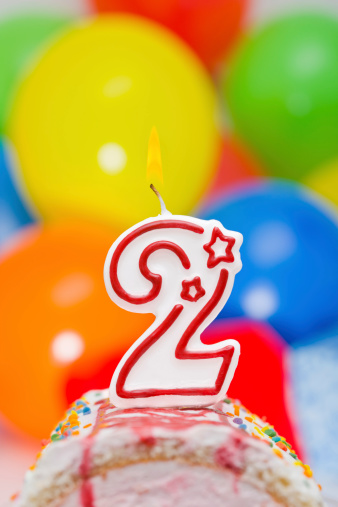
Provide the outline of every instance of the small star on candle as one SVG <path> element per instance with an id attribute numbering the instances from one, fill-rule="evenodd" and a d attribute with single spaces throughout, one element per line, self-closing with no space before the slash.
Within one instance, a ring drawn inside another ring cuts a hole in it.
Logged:
<path id="1" fill-rule="evenodd" d="M 234 256 L 232 250 L 235 243 L 235 238 L 229 236 L 225 236 L 218 227 L 214 227 L 211 238 L 210 242 L 204 245 L 203 244 L 203 248 L 209 255 L 207 263 L 207 268 L 213 268 L 221 262 L 231 263 L 234 262 Z M 216 244 L 217 239 L 228 244 L 227 245 L 224 251 L 224 255 L 217 255 L 212 247 Z"/>
<path id="2" fill-rule="evenodd" d="M 201 280 L 199 276 L 197 276 L 192 280 L 184 280 L 182 283 L 182 287 L 181 298 L 188 301 L 193 302 L 195 302 L 205 295 L 205 291 L 201 284 Z"/>

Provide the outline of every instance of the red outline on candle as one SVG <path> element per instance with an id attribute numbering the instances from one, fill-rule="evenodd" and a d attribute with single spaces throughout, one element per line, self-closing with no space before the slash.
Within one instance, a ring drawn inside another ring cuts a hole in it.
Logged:
<path id="1" fill-rule="evenodd" d="M 190 302 L 196 302 L 202 297 L 205 295 L 205 290 L 202 286 L 201 284 L 201 280 L 199 276 L 197 276 L 191 280 L 186 280 L 182 281 L 182 290 L 180 295 L 182 299 L 186 300 Z M 193 297 L 190 293 L 190 290 L 193 286 L 196 290 L 196 293 Z"/>
<path id="2" fill-rule="evenodd" d="M 163 228 L 178 228 L 188 230 L 200 234 L 204 232 L 203 228 L 197 225 L 182 221 L 176 220 L 163 220 L 144 225 L 133 231 L 123 239 L 117 246 L 113 254 L 110 265 L 110 281 L 114 291 L 122 299 L 133 304 L 143 304 L 154 300 L 159 294 L 162 284 L 162 279 L 161 275 L 152 273 L 147 266 L 147 262 L 149 255 L 158 249 L 165 248 L 170 250 L 177 254 L 186 270 L 190 267 L 190 261 L 182 248 L 175 244 L 168 241 L 161 241 L 153 243 L 146 248 L 142 253 L 140 257 L 139 264 L 140 270 L 144 277 L 152 283 L 152 287 L 148 294 L 140 296 L 134 296 L 127 293 L 123 288 L 118 280 L 117 271 L 118 263 L 124 249 L 133 241 L 138 237 L 143 234 L 150 231 Z"/>
<path id="3" fill-rule="evenodd" d="M 207 263 L 207 268 L 212 268 L 219 264 L 219 263 L 223 261 L 229 263 L 234 262 L 234 257 L 232 249 L 235 244 L 236 239 L 230 236 L 225 236 L 218 227 L 214 227 L 211 238 L 210 242 L 204 245 L 203 244 L 203 248 L 209 255 Z M 225 250 L 225 255 L 220 256 L 216 257 L 216 255 L 212 247 L 216 242 L 217 239 L 219 239 L 222 241 L 227 242 L 227 246 Z"/>
<path id="4" fill-rule="evenodd" d="M 218 304 L 225 290 L 228 279 L 228 273 L 227 269 L 221 269 L 219 278 L 216 288 L 212 296 L 199 313 L 189 325 L 183 334 L 176 348 L 175 355 L 177 359 L 201 359 L 222 357 L 223 361 L 214 386 L 210 388 L 204 388 L 151 389 L 126 391 L 124 387 L 128 375 L 139 359 L 175 322 L 185 307 L 180 304 L 175 305 L 163 322 L 147 337 L 137 347 L 125 361 L 119 373 L 116 383 L 116 394 L 122 398 L 146 398 L 163 395 L 172 395 L 193 396 L 200 395 L 207 396 L 218 394 L 224 383 L 234 352 L 234 347 L 229 345 L 217 351 L 193 352 L 186 351 L 188 344 L 193 335 Z M 161 241 L 155 242 L 145 248 L 140 257 L 139 264 L 140 270 L 144 277 L 152 283 L 152 287 L 148 294 L 140 296 L 134 296 L 127 293 L 120 284 L 117 274 L 118 263 L 124 249 L 135 239 L 145 233 L 154 230 L 164 228 L 176 228 L 188 230 L 195 233 L 202 234 L 205 230 L 197 225 L 177 220 L 164 220 L 143 225 L 126 236 L 117 246 L 112 256 L 109 273 L 112 287 L 116 294 L 122 299 L 133 304 L 143 304 L 151 301 L 157 297 L 160 291 L 162 283 L 161 275 L 152 273 L 147 266 L 147 261 L 152 252 L 162 248 L 168 249 L 177 254 L 184 268 L 189 269 L 190 261 L 180 246 L 168 241 Z M 212 254 L 216 256 L 210 246 L 216 241 L 214 237 L 215 229 L 220 229 L 214 228 L 211 241 L 202 248 L 209 247 L 211 251 L 209 256 L 208 263 L 212 261 Z M 215 265 L 224 259 L 219 258 Z"/>
<path id="5" fill-rule="evenodd" d="M 116 384 L 116 392 L 119 397 L 132 399 L 139 398 L 145 398 L 163 395 L 173 395 L 192 396 L 201 395 L 205 396 L 218 394 L 225 380 L 234 352 L 234 347 L 231 345 L 225 346 L 222 350 L 207 352 L 190 352 L 186 350 L 189 342 L 193 335 L 204 321 L 210 314 L 219 302 L 225 290 L 228 279 L 228 271 L 222 268 L 216 288 L 211 298 L 191 323 L 182 336 L 176 348 L 175 355 L 177 359 L 189 359 L 224 358 L 214 387 L 208 388 L 198 388 L 156 389 L 151 389 L 127 391 L 124 387 L 127 377 L 131 370 L 140 358 L 174 323 L 181 313 L 184 307 L 179 304 L 174 307 L 166 318 L 133 352 L 126 360 L 119 373 Z"/>

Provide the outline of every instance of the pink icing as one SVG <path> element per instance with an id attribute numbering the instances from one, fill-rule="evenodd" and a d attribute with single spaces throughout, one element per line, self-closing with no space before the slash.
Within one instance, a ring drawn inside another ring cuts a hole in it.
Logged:
<path id="1" fill-rule="evenodd" d="M 217 449 L 214 456 L 215 463 L 224 468 L 231 469 L 235 473 L 239 473 L 243 470 L 244 464 L 244 452 L 247 448 L 247 444 L 245 441 L 245 436 L 238 435 L 234 437 L 228 442 L 226 446 L 222 446 Z"/>
<path id="2" fill-rule="evenodd" d="M 83 441 L 83 452 L 82 461 L 80 467 L 80 476 L 82 480 L 80 496 L 81 502 L 82 507 L 95 507 L 92 485 L 90 481 L 89 474 L 90 469 L 91 465 L 91 444 L 93 438 L 89 437 Z"/>
<path id="3" fill-rule="evenodd" d="M 151 446 L 156 445 L 156 439 L 151 433 L 151 429 L 155 427 L 167 427 L 177 431 L 191 427 L 197 424 L 220 425 L 229 424 L 228 417 L 222 410 L 220 403 L 210 407 L 196 409 L 189 407 L 189 412 L 183 408 L 177 409 L 170 408 L 126 409 L 117 409 L 106 398 L 95 403 L 99 406 L 95 423 L 91 432 L 83 441 L 83 454 L 79 472 L 82 479 L 80 498 L 82 507 L 95 507 L 95 500 L 92 485 L 90 480 L 91 458 L 91 448 L 94 435 L 104 428 L 120 426 L 130 427 L 138 436 L 141 443 Z M 233 439 L 233 451 L 227 447 L 226 449 L 220 448 L 216 451 L 215 462 L 221 466 L 229 468 L 237 474 L 241 469 L 241 453 L 246 447 L 244 440 L 248 436 L 244 434 Z M 218 415 L 218 419 L 211 420 L 204 417 L 211 412 Z M 133 413 L 134 417 L 126 417 Z"/>

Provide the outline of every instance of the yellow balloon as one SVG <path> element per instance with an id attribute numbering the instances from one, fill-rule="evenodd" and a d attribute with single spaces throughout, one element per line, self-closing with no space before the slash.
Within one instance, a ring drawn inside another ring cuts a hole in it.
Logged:
<path id="1" fill-rule="evenodd" d="M 144 218 L 158 214 L 159 206 L 146 178 L 147 153 L 149 137 L 153 126 L 157 127 L 161 148 L 164 184 L 162 190 L 168 209 L 177 214 L 186 214 L 193 209 L 212 177 L 219 156 L 219 136 L 216 123 L 216 97 L 211 81 L 199 61 L 181 41 L 164 29 L 148 21 L 130 16 L 116 15 L 94 18 L 71 28 L 44 54 L 31 74 L 25 79 L 18 93 L 11 115 L 7 133 L 17 151 L 19 171 L 30 199 L 43 217 L 48 220 L 82 216 L 108 221 L 125 228 Z"/>
<path id="2" fill-rule="evenodd" d="M 308 175 L 304 182 L 308 186 L 338 206 L 338 159 L 337 159 L 319 168 Z"/>

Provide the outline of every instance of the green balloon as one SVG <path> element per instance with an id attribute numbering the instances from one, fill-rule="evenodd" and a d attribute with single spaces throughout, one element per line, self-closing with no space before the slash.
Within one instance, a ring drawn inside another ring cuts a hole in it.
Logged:
<path id="1" fill-rule="evenodd" d="M 18 15 L 1 20 L 0 25 L 0 134 L 4 133 L 4 127 L 16 89 L 22 75 L 29 70 L 30 67 L 43 49 L 44 45 L 50 41 L 52 37 L 57 35 L 65 27 L 70 23 L 69 18 L 46 14 L 28 14 L 26 15 Z"/>
<path id="2" fill-rule="evenodd" d="M 230 113 L 235 131 L 255 152 L 272 175 L 297 179 L 315 167 L 337 157 L 338 153 L 338 19 L 321 14 L 309 13 L 289 16 L 272 23 L 243 42 L 234 55 L 223 75 L 222 84 L 222 94 Z"/>

